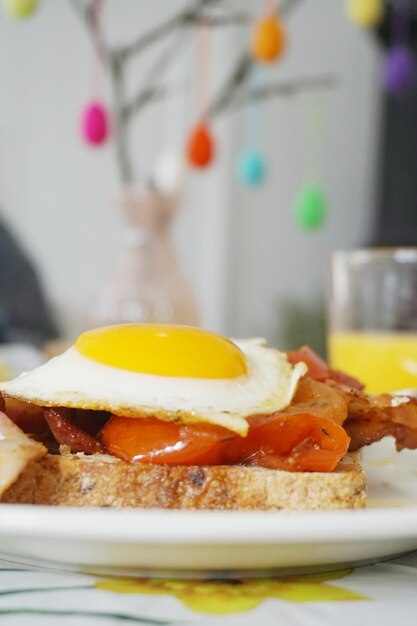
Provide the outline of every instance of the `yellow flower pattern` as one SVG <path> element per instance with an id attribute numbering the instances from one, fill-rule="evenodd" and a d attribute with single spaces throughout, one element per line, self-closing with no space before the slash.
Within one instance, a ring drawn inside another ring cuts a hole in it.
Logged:
<path id="1" fill-rule="evenodd" d="M 154 579 L 119 578 L 103 579 L 95 583 L 95 587 L 102 590 L 127 594 L 172 595 L 179 599 L 185 605 L 195 611 L 221 615 L 251 610 L 255 608 L 268 598 L 272 598 L 300 603 L 309 602 L 350 601 L 370 599 L 363 595 L 347 589 L 327 583 L 347 576 L 352 570 L 341 570 L 336 572 L 266 579 L 242 579 L 230 581 L 210 581 Z"/>

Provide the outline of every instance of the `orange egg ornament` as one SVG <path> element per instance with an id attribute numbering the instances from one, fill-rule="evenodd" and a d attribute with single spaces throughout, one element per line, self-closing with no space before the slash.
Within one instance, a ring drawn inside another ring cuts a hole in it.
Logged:
<path id="1" fill-rule="evenodd" d="M 271 63 L 281 57 L 284 52 L 286 45 L 286 33 L 281 21 L 274 15 L 270 15 L 259 20 L 254 26 L 251 44 L 251 54 L 254 60 L 261 63 Z"/>
<path id="2" fill-rule="evenodd" d="M 196 168 L 204 168 L 210 165 L 214 158 L 215 147 L 214 144 L 214 140 L 209 127 L 206 123 L 200 123 L 191 131 L 187 146 L 187 159 L 190 165 Z"/>

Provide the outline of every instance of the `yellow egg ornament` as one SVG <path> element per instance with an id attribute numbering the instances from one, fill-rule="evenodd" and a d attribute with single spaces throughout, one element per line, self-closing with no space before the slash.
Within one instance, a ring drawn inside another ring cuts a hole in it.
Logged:
<path id="1" fill-rule="evenodd" d="M 346 9 L 347 14 L 350 20 L 363 27 L 371 27 L 376 25 L 381 21 L 384 11 L 384 5 L 383 0 L 347 0 Z"/>
<path id="2" fill-rule="evenodd" d="M 24 19 L 29 17 L 37 10 L 38 6 L 38 0 L 3 0 L 3 9 L 6 15 L 14 19 Z"/>
<path id="3" fill-rule="evenodd" d="M 256 23 L 254 27 L 251 44 L 251 55 L 254 60 L 260 63 L 271 63 L 277 60 L 284 53 L 286 45 L 286 33 L 281 21 L 273 14 L 263 18 Z"/>

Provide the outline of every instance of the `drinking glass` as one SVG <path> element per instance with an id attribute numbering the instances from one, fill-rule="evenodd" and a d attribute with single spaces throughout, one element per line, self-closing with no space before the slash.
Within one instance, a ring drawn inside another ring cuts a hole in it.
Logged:
<path id="1" fill-rule="evenodd" d="M 331 274 L 328 304 L 328 353 L 331 366 L 356 377 L 366 384 L 366 390 L 371 393 L 408 389 L 417 389 L 417 248 L 375 248 L 335 252 L 331 261 Z"/>

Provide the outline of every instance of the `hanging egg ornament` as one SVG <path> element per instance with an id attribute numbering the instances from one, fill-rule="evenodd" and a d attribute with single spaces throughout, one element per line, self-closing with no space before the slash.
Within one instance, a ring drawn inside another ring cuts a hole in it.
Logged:
<path id="1" fill-rule="evenodd" d="M 12 18 L 17 19 L 24 19 L 29 17 L 37 10 L 38 6 L 38 0 L 3 0 L 3 9 L 6 15 Z"/>
<path id="2" fill-rule="evenodd" d="M 318 186 L 308 185 L 303 188 L 300 191 L 297 198 L 295 210 L 295 217 L 299 227 L 304 230 L 313 230 L 319 228 L 324 224 L 327 212 L 326 201 L 323 191 Z"/>
<path id="3" fill-rule="evenodd" d="M 187 160 L 190 165 L 196 168 L 204 168 L 209 166 L 213 162 L 215 151 L 214 139 L 207 123 L 199 123 L 190 133 L 187 146 Z"/>
<path id="4" fill-rule="evenodd" d="M 162 195 L 169 196 L 175 196 L 181 193 L 184 186 L 185 178 L 185 164 L 182 156 L 173 151 L 165 151 L 158 159 L 156 163 L 153 175 L 153 182 L 156 188 Z"/>
<path id="5" fill-rule="evenodd" d="M 271 63 L 277 60 L 284 52 L 286 45 L 286 33 L 281 21 L 274 14 L 260 19 L 254 26 L 251 43 L 251 55 L 254 60 L 261 63 Z"/>
<path id="6" fill-rule="evenodd" d="M 100 101 L 93 101 L 88 104 L 83 111 L 81 122 L 81 130 L 83 138 L 87 144 L 97 146 L 102 144 L 107 140 L 109 132 L 109 116 L 106 108 Z"/>
<path id="7" fill-rule="evenodd" d="M 415 62 L 413 56 L 407 46 L 399 44 L 393 47 L 387 54 L 383 69 L 383 82 L 386 89 L 391 93 L 398 94 L 406 90 L 411 84 L 415 76 Z"/>
<path id="8" fill-rule="evenodd" d="M 266 175 L 266 164 L 263 155 L 257 151 L 253 150 L 247 150 L 242 153 L 238 160 L 237 167 L 237 172 L 239 180 L 246 186 L 258 186 L 264 182 Z"/>
<path id="9" fill-rule="evenodd" d="M 384 4 L 383 0 L 347 0 L 346 9 L 347 14 L 351 21 L 363 27 L 372 27 L 378 24 L 382 19 L 384 12 Z"/>

